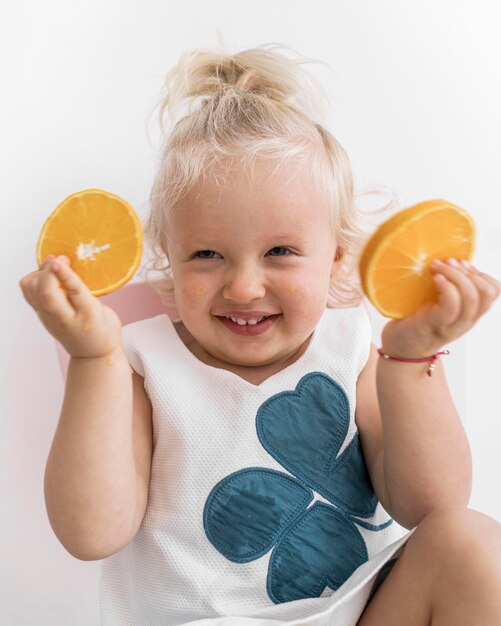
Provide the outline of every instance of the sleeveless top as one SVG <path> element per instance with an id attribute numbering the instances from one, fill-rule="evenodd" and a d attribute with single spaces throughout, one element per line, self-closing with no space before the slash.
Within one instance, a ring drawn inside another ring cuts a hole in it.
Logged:
<path id="1" fill-rule="evenodd" d="M 374 494 L 363 458 L 355 417 L 357 379 L 367 360 L 371 341 L 371 324 L 362 307 L 325 310 L 304 353 L 293 363 L 256 386 L 231 372 L 204 364 L 189 351 L 166 314 L 132 323 L 123 327 L 123 345 L 131 365 L 144 379 L 145 390 L 152 405 L 153 453 L 148 503 L 142 525 L 130 544 L 103 561 L 100 585 L 102 623 L 109 626 L 175 626 L 203 620 L 203 624 L 227 623 L 214 618 L 232 616 L 227 624 L 237 624 L 236 617 L 266 615 L 274 620 L 248 622 L 278 624 L 299 616 L 320 614 L 327 604 L 335 606 L 337 588 L 346 589 L 358 567 L 369 568 L 375 557 L 402 535 L 402 529 L 387 515 Z"/>

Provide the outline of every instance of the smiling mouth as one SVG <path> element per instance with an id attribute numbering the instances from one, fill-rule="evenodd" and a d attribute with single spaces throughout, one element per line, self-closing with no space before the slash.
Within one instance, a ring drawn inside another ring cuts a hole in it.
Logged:
<path id="1" fill-rule="evenodd" d="M 268 316 L 261 316 L 257 318 L 245 320 L 229 316 L 215 316 L 220 320 L 222 324 L 232 332 L 239 335 L 250 336 L 258 335 L 265 332 L 274 325 L 274 324 L 281 315 L 280 313 Z"/>
<path id="2" fill-rule="evenodd" d="M 255 319 L 250 319 L 246 320 L 239 318 L 238 318 L 231 316 L 223 316 L 227 319 L 231 319 L 234 323 L 236 323 L 241 326 L 250 325 L 256 325 L 264 320 L 269 318 L 271 316 L 261 316 Z"/>

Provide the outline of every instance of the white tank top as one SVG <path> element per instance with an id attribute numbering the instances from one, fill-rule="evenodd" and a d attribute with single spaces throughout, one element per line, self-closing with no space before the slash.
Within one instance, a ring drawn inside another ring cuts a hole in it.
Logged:
<path id="1" fill-rule="evenodd" d="M 102 623 L 108 626 L 175 626 L 208 618 L 265 614 L 282 623 L 307 607 L 310 615 L 363 564 L 372 559 L 403 534 L 401 528 L 390 519 L 374 495 L 363 459 L 355 421 L 356 381 L 368 358 L 372 329 L 363 305 L 356 308 L 326 309 L 304 353 L 297 361 L 255 386 L 232 372 L 202 363 L 187 349 L 168 316 L 164 314 L 123 327 L 124 347 L 131 365 L 142 377 L 153 411 L 153 454 L 148 504 L 142 525 L 133 540 L 119 552 L 103 561 L 100 595 Z"/>

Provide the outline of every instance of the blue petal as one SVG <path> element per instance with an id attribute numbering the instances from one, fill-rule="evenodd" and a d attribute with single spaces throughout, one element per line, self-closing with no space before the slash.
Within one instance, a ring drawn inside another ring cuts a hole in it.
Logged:
<path id="1" fill-rule="evenodd" d="M 344 510 L 349 513 L 363 517 L 368 517 L 372 516 L 378 504 L 378 500 L 373 488 L 365 462 L 358 431 L 348 446 L 336 460 L 332 470 L 329 486 L 322 494 Z"/>
<path id="2" fill-rule="evenodd" d="M 295 524 L 289 528 L 279 541 L 270 558 L 267 585 L 269 597 L 276 603 L 286 602 L 304 598 L 320 596 L 324 589 L 328 587 L 334 590 L 340 587 L 359 566 L 368 560 L 368 555 L 365 543 L 356 526 L 340 511 L 324 503 L 316 502 L 312 507 L 303 513 Z"/>
<path id="3" fill-rule="evenodd" d="M 251 467 L 232 473 L 220 481 L 212 490 L 207 499 L 204 509 L 204 529 L 209 540 L 219 552 L 233 562 L 246 562 L 254 560 L 269 551 L 286 528 L 308 505 L 313 497 L 311 490 L 303 486 L 295 479 L 281 472 L 265 468 Z"/>
<path id="4" fill-rule="evenodd" d="M 368 517 L 374 513 L 377 503 L 357 434 L 339 457 L 338 453 L 346 437 L 350 421 L 349 401 L 344 390 L 335 380 L 320 372 L 312 372 L 303 377 L 298 384 L 295 391 L 282 392 L 270 398 L 259 407 L 256 419 L 257 434 L 264 448 L 287 470 L 327 499 L 355 516 Z"/>

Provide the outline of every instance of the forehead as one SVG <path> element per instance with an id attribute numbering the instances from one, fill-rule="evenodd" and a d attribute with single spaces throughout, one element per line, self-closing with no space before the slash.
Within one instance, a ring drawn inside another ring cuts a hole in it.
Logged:
<path id="1" fill-rule="evenodd" d="M 247 232 L 263 230 L 274 230 L 310 231 L 319 228 L 325 229 L 329 222 L 328 215 L 324 200 L 307 175 L 297 169 L 283 166 L 278 168 L 257 161 L 251 171 L 238 166 L 228 167 L 222 176 L 207 176 L 193 186 L 173 210 L 171 217 L 171 224 L 175 230 L 187 232 L 202 229 L 208 233 L 233 226 Z"/>

